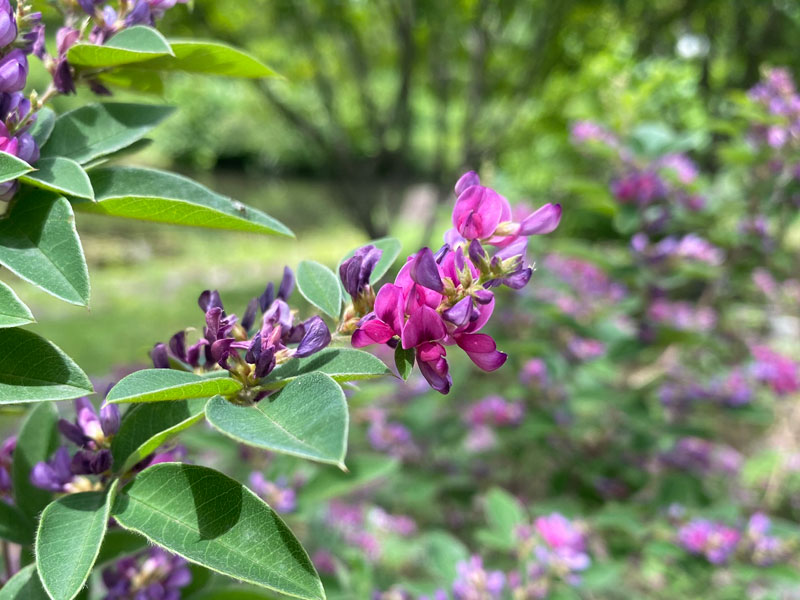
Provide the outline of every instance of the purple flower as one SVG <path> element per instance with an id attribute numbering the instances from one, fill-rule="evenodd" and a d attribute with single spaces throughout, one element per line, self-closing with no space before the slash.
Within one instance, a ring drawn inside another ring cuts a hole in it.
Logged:
<path id="1" fill-rule="evenodd" d="M 65 492 L 69 486 L 73 481 L 74 477 L 71 468 L 71 458 L 68 449 L 62 446 L 58 449 L 50 460 L 46 462 L 40 462 L 35 465 L 31 471 L 30 480 L 33 485 L 42 489 L 53 492 Z"/>
<path id="2" fill-rule="evenodd" d="M 678 541 L 689 553 L 705 556 L 708 561 L 715 565 L 724 564 L 735 550 L 742 536 L 738 531 L 723 524 L 704 519 L 696 519 L 683 526 L 678 532 Z"/>
<path id="3" fill-rule="evenodd" d="M 77 445 L 92 450 L 96 450 L 101 447 L 108 447 L 111 437 L 118 432 L 120 421 L 119 408 L 115 405 L 104 404 L 99 415 L 87 397 L 76 399 L 75 404 L 76 419 L 74 423 L 60 418 L 58 425 L 59 429 L 64 436 Z"/>
<path id="4" fill-rule="evenodd" d="M 535 385 L 539 387 L 545 387 L 548 382 L 548 371 L 547 366 L 543 360 L 538 358 L 528 360 L 524 363 L 520 372 L 520 381 L 526 385 Z"/>
<path id="5" fill-rule="evenodd" d="M 457 575 L 452 587 L 455 600 L 499 600 L 502 596 L 506 581 L 505 576 L 502 571 L 488 571 L 484 569 L 482 557 L 473 554 L 467 561 L 460 562 L 456 565 Z"/>
<path id="6" fill-rule="evenodd" d="M 372 448 L 376 450 L 398 458 L 404 458 L 416 455 L 418 451 L 413 441 L 410 430 L 400 423 L 388 421 L 383 411 L 376 411 L 372 416 L 367 433 L 367 437 Z"/>
<path id="7" fill-rule="evenodd" d="M 22 49 L 13 49 L 0 59 L 0 92 L 17 92 L 22 90 L 26 84 L 28 72 L 28 64 L 27 57 Z"/>
<path id="8" fill-rule="evenodd" d="M 84 12 L 90 16 L 94 17 L 96 13 L 98 5 L 102 4 L 106 0 L 77 0 L 79 5 Z"/>
<path id="9" fill-rule="evenodd" d="M 11 44 L 17 38 L 17 26 L 13 8 L 11 6 L 9 0 L 3 0 L 0 4 L 0 47 L 5 47 Z"/>
<path id="10" fill-rule="evenodd" d="M 103 582 L 107 590 L 105 600 L 181 600 L 181 590 L 192 582 L 192 574 L 186 561 L 159 548 L 152 548 L 136 556 L 126 557 L 118 561 L 114 565 L 103 570 L 102 575 Z"/>
<path id="11" fill-rule="evenodd" d="M 498 427 L 505 427 L 519 424 L 524 416 L 524 408 L 522 404 L 509 402 L 500 396 L 489 396 L 467 408 L 465 419 L 471 426 L 482 425 L 490 425 Z"/>
<path id="12" fill-rule="evenodd" d="M 800 369 L 795 361 L 790 358 L 780 354 L 763 345 L 756 345 L 751 348 L 751 352 L 755 360 L 752 370 L 755 377 L 759 380 L 769 385 L 776 394 L 783 396 L 800 390 Z"/>
<path id="13" fill-rule="evenodd" d="M 276 511 L 280 513 L 286 513 L 293 512 L 296 508 L 296 491 L 291 487 L 286 484 L 285 480 L 279 479 L 274 482 L 267 480 L 261 472 L 252 472 L 249 478 L 250 486 L 255 493 L 259 496 Z"/>
<path id="14" fill-rule="evenodd" d="M 367 245 L 357 250 L 352 257 L 346 260 L 340 265 L 339 270 L 340 277 L 345 289 L 355 303 L 365 292 L 369 286 L 370 278 L 375 267 L 383 254 L 383 251 L 371 245 Z"/>
<path id="15" fill-rule="evenodd" d="M 666 186 L 657 173 L 650 171 L 632 171 L 613 181 L 611 185 L 611 191 L 618 200 L 625 204 L 637 204 L 641 206 L 645 206 L 665 197 L 667 190 Z"/>

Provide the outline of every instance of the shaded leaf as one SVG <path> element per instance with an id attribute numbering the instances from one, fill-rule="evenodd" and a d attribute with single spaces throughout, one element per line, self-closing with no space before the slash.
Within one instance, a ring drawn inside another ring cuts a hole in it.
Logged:
<path id="1" fill-rule="evenodd" d="M 30 481 L 30 473 L 35 463 L 48 460 L 58 446 L 59 438 L 57 427 L 58 411 L 53 403 L 45 403 L 34 407 L 29 413 L 21 426 L 13 456 L 12 480 L 15 503 L 29 518 L 36 518 L 40 512 L 51 500 L 51 493 L 34 486 Z"/>
<path id="2" fill-rule="evenodd" d="M 223 395 L 233 394 L 243 388 L 239 382 L 229 377 L 225 377 L 209 379 L 193 373 L 168 369 L 144 369 L 133 373 L 125 377 L 110 390 L 106 398 L 108 403 L 141 402 L 158 402 L 210 397 L 218 394 Z"/>
<path id="3" fill-rule="evenodd" d="M 33 543 L 35 529 L 33 523 L 19 508 L 0 499 L 0 538 L 22 545 L 29 545 Z"/>
<path id="4" fill-rule="evenodd" d="M 312 304 L 334 319 L 338 318 L 341 302 L 341 296 L 337 277 L 331 270 L 319 263 L 312 261 L 301 261 L 297 269 L 297 282 L 298 288 L 302 295 Z"/>
<path id="5" fill-rule="evenodd" d="M 311 373 L 294 380 L 277 394 L 263 399 L 254 406 L 237 406 L 218 396 L 210 400 L 206 408 L 206 418 L 216 429 L 241 443 L 264 449 L 330 464 L 344 468 L 349 420 L 347 405 L 343 391 L 331 377 L 321 373 Z"/>
<path id="6" fill-rule="evenodd" d="M 155 543 L 194 562 L 229 576 L 292 596 L 310 600 L 324 599 L 325 595 L 317 574 L 304 549 L 276 513 L 249 490 L 234 480 L 207 467 L 172 463 L 162 463 L 146 469 L 124 488 L 117 498 L 112 514 L 123 527 L 139 532 Z"/>
<path id="7" fill-rule="evenodd" d="M 48 140 L 53 130 L 57 116 L 53 110 L 45 106 L 38 111 L 36 119 L 29 131 L 38 145 L 40 149 Z"/>
<path id="8" fill-rule="evenodd" d="M 2 151 L 0 151 L 0 182 L 4 182 L 16 179 L 23 174 L 33 171 L 33 168 L 29 164 L 13 155 Z"/>
<path id="9" fill-rule="evenodd" d="M 124 29 L 116 34 L 103 45 L 80 43 L 73 45 L 67 52 L 67 58 L 73 66 L 99 68 L 112 67 L 146 61 L 161 56 L 170 56 L 173 52 L 167 40 L 154 28 L 139 25 Z"/>
<path id="10" fill-rule="evenodd" d="M 49 596 L 54 600 L 71 600 L 80 592 L 89 575 L 97 557 L 105 534 L 110 510 L 107 495 L 113 496 L 113 486 L 108 495 L 105 491 L 73 493 L 56 500 L 45 508 L 41 516 L 36 538 L 36 564 L 40 579 Z"/>
<path id="11" fill-rule="evenodd" d="M 57 156 L 65 156 L 83 164 L 95 158 L 121 150 L 139 140 L 173 112 L 173 107 L 149 104 L 115 103 L 97 103 L 87 105 L 66 113 L 58 117 L 49 140 L 41 149 L 42 158 Z"/>
<path id="12" fill-rule="evenodd" d="M 389 370 L 383 362 L 370 353 L 356 349 L 348 348 L 327 348 L 309 357 L 291 360 L 277 367 L 265 378 L 261 382 L 262 386 L 269 389 L 278 389 L 286 385 L 295 378 L 305 374 L 317 371 L 331 376 L 335 381 L 340 382 L 369 379 L 388 374 Z"/>
<path id="13" fill-rule="evenodd" d="M 119 529 L 112 529 L 107 531 L 103 539 L 99 554 L 96 559 L 95 563 L 98 567 L 104 564 L 135 553 L 147 547 L 147 539 L 136 533 L 130 531 Z"/>
<path id="14" fill-rule="evenodd" d="M 174 53 L 173 57 L 166 56 L 152 59 L 136 66 L 145 69 L 180 71 L 244 78 L 256 78 L 275 77 L 276 73 L 253 56 L 240 50 L 215 41 L 183 40 L 171 39 L 169 42 Z"/>
<path id="15" fill-rule="evenodd" d="M 110 87 L 116 87 L 139 92 L 159 95 L 163 95 L 165 90 L 162 76 L 158 72 L 145 70 L 137 68 L 138 64 L 131 67 L 127 67 L 117 68 L 99 75 L 97 79 L 103 84 Z"/>
<path id="16" fill-rule="evenodd" d="M 0 404 L 5 404 L 73 399 L 93 392 L 92 384 L 80 368 L 54 344 L 29 331 L 17 328 L 0 329 L 0 347 L 10 351 L 0 353 Z"/>
<path id="17" fill-rule="evenodd" d="M 58 298 L 73 304 L 88 305 L 90 293 L 88 270 L 78 235 L 71 206 L 66 199 L 38 190 L 30 189 L 18 195 L 8 217 L 0 221 L 0 264 L 27 281 Z"/>
<path id="18" fill-rule="evenodd" d="M 94 200 L 94 193 L 88 175 L 78 163 L 71 159 L 63 157 L 41 158 L 36 165 L 37 170 L 20 178 L 22 182 L 44 189 L 80 198 Z"/>
<path id="19" fill-rule="evenodd" d="M 0 328 L 13 327 L 27 324 L 33 322 L 34 318 L 30 310 L 16 295 L 12 289 L 0 280 Z"/>
<path id="20" fill-rule="evenodd" d="M 403 349 L 399 343 L 395 349 L 395 364 L 402 379 L 407 380 L 411 374 L 415 361 L 415 348 Z"/>
<path id="21" fill-rule="evenodd" d="M 123 417 L 119 430 L 112 440 L 111 448 L 115 471 L 124 473 L 154 451 L 171 437 L 202 419 L 207 398 L 196 398 L 196 399 L 167 402 L 141 403 L 131 407 Z"/>
<path id="22" fill-rule="evenodd" d="M 42 586 L 33 563 L 23 568 L 10 579 L 0 590 L 0 600 L 50 600 Z"/>
<path id="23" fill-rule="evenodd" d="M 173 224 L 274 234 L 292 237 L 292 232 L 283 224 L 262 212 L 220 195 L 185 177 L 157 170 L 131 167 L 113 167 L 94 170 L 90 174 L 97 201 L 93 203 L 84 202 L 75 206 L 78 210 L 112 216 Z"/>

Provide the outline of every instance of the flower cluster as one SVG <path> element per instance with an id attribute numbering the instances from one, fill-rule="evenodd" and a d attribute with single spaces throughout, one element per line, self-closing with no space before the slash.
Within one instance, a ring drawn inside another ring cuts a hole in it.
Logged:
<path id="1" fill-rule="evenodd" d="M 681 412 L 698 403 L 715 404 L 722 406 L 736 407 L 748 404 L 752 400 L 753 392 L 753 387 L 751 378 L 747 376 L 745 368 L 733 368 L 728 372 L 716 376 L 706 383 L 697 382 L 692 380 L 692 375 L 683 369 L 677 370 L 669 381 L 663 383 L 659 389 L 659 398 L 664 406 L 675 411 Z"/>
<path id="2" fill-rule="evenodd" d="M 762 512 L 752 514 L 749 520 L 742 539 L 743 550 L 749 561 L 758 566 L 767 566 L 776 564 L 786 560 L 792 551 L 796 549 L 797 543 L 789 542 L 769 533 L 772 524 L 770 518 Z"/>
<path id="3" fill-rule="evenodd" d="M 40 107 L 32 105 L 31 101 L 22 92 L 26 85 L 29 70 L 28 55 L 39 50 L 42 46 L 44 37 L 44 27 L 41 23 L 41 13 L 32 11 L 27 1 L 19 1 L 15 9 L 8 0 L 0 0 L 0 151 L 13 155 L 30 164 L 35 163 L 39 157 L 39 149 L 29 130 L 36 120 L 36 111 Z M 14 180 L 0 184 L 0 201 L 7 202 L 16 194 L 19 184 Z M 6 211 L 5 205 L 0 205 L 0 215 Z"/>
<path id="4" fill-rule="evenodd" d="M 413 351 L 421 372 L 432 388 L 444 394 L 448 393 L 452 383 L 446 358 L 446 346 L 457 345 L 483 370 L 492 371 L 503 365 L 507 356 L 497 350 L 495 341 L 488 335 L 479 332 L 492 316 L 495 300 L 491 288 L 504 285 L 516 290 L 527 284 L 532 274 L 532 268 L 524 264 L 527 236 L 552 232 L 561 220 L 560 205 L 547 204 L 518 222 L 514 221 L 510 203 L 493 189 L 481 185 L 477 174 L 470 172 L 460 178 L 455 187 L 457 198 L 452 217 L 454 227 L 445 236 L 446 244 L 436 253 L 426 247 L 408 258 L 393 284 L 384 284 L 375 296 L 373 310 L 365 314 L 371 294 L 367 284 L 372 269 L 380 256 L 377 249 L 367 246 L 342 264 L 340 271 L 344 285 L 353 299 L 352 307 L 347 309 L 345 322 L 357 324 L 352 336 L 352 346 L 362 347 L 378 343 Z M 498 248 L 494 256 L 489 256 L 484 244 Z"/>
<path id="5" fill-rule="evenodd" d="M 792 146 L 796 147 L 800 138 L 800 99 L 789 71 L 783 68 L 774 68 L 767 71 L 761 81 L 749 91 L 750 98 L 763 106 L 774 120 L 773 124 L 757 127 L 752 133 L 752 137 L 759 142 L 776 149 Z"/>
<path id="6" fill-rule="evenodd" d="M 187 347 L 187 331 L 180 331 L 173 335 L 168 345 L 157 343 L 151 353 L 155 368 L 169 368 L 174 364 L 185 370 L 202 371 L 225 369 L 243 383 L 244 389 L 237 398 L 244 403 L 259 401 L 266 393 L 258 389 L 259 380 L 267 375 L 277 366 L 293 358 L 307 357 L 326 347 L 331 341 L 330 331 L 320 316 L 314 316 L 300 323 L 295 323 L 296 312 L 289 307 L 288 301 L 294 289 L 294 275 L 287 266 L 276 294 L 274 284 L 270 282 L 263 293 L 249 302 L 241 320 L 234 314 L 227 315 L 218 292 L 207 290 L 200 295 L 198 303 L 205 316 L 206 325 L 199 340 Z M 258 310 L 263 314 L 259 326 L 255 327 Z"/>
<path id="7" fill-rule="evenodd" d="M 159 548 L 154 547 L 139 555 L 126 557 L 120 560 L 112 566 L 103 570 L 102 579 L 107 591 L 104 600 L 178 600 L 182 597 L 181 590 L 192 582 L 192 574 L 186 561 Z"/>
<path id="8" fill-rule="evenodd" d="M 58 425 L 61 434 L 79 448 L 72 456 L 66 446 L 61 446 L 49 461 L 37 463 L 32 470 L 30 479 L 35 486 L 53 492 L 74 492 L 102 489 L 102 484 L 91 480 L 88 476 L 106 476 L 112 465 L 112 456 L 109 448 L 111 440 L 120 427 L 120 414 L 117 405 L 104 404 L 98 414 L 88 398 L 80 398 L 75 401 L 76 418 L 74 423 L 60 418 Z"/>
<path id="9" fill-rule="evenodd" d="M 369 422 L 369 426 L 367 430 L 367 438 L 372 448 L 376 450 L 397 458 L 409 459 L 419 455 L 419 449 L 414 442 L 411 432 L 404 424 L 389 420 L 386 411 L 379 408 L 368 409 L 366 416 Z"/>
<path id="10" fill-rule="evenodd" d="M 274 481 L 267 480 L 261 472 L 256 471 L 250 474 L 249 481 L 251 489 L 276 511 L 280 513 L 289 513 L 295 511 L 297 504 L 296 491 L 284 478 L 280 478 Z"/>
<path id="11" fill-rule="evenodd" d="M 701 476 L 716 473 L 726 475 L 736 475 L 742 466 L 743 458 L 741 454 L 732 447 L 722 444 L 717 444 L 701 438 L 689 436 L 680 439 L 676 442 L 673 448 L 662 456 L 663 462 L 673 467 L 694 472 Z"/>
<path id="12" fill-rule="evenodd" d="M 355 549 L 370 562 L 375 562 L 380 558 L 383 550 L 382 545 L 382 539 L 388 536 L 408 537 L 414 534 L 417 528 L 415 521 L 406 515 L 397 515 L 391 514 L 376 506 L 367 506 L 363 504 L 354 504 L 338 501 L 334 501 L 329 504 L 325 519 L 327 526 L 343 540 L 347 546 Z"/>
<path id="13" fill-rule="evenodd" d="M 679 239 L 672 236 L 665 237 L 653 245 L 646 234 L 638 233 L 631 239 L 631 247 L 634 253 L 651 263 L 656 263 L 672 259 L 700 262 L 715 266 L 721 265 L 724 259 L 724 253 L 720 249 L 701 237 L 693 233 L 688 234 Z"/>
<path id="14" fill-rule="evenodd" d="M 730 557 L 735 551 L 741 537 L 740 531 L 721 523 L 705 519 L 694 519 L 679 529 L 677 536 L 679 544 L 690 553 L 704 556 L 710 562 L 717 565 L 726 563 Z"/>
<path id="15" fill-rule="evenodd" d="M 457 575 L 452 585 L 453 600 L 493 600 L 500 599 L 506 584 L 506 575 L 501 571 L 489 571 L 484 568 L 482 557 L 473 554 L 468 560 L 460 562 L 456 565 Z"/>
<path id="16" fill-rule="evenodd" d="M 784 396 L 800 390 L 800 366 L 791 358 L 778 353 L 763 345 L 755 345 L 750 349 L 754 359 L 752 371 L 756 379 L 768 385 L 774 393 L 780 396 Z"/>
<path id="17" fill-rule="evenodd" d="M 717 320 L 716 310 L 708 306 L 702 306 L 686 301 L 672 301 L 661 297 L 653 299 L 647 311 L 647 316 L 653 322 L 665 325 L 677 330 L 707 332 L 715 327 Z"/>

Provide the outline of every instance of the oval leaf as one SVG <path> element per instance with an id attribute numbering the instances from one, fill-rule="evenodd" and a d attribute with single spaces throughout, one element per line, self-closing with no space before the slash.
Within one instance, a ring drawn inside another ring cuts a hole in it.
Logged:
<path id="1" fill-rule="evenodd" d="M 152 169 L 121 167 L 96 169 L 91 172 L 91 179 L 97 199 L 96 203 L 83 202 L 75 206 L 78 210 L 120 217 L 173 224 L 264 233 L 293 237 L 292 232 L 283 224 L 262 212 L 215 193 L 207 188 L 185 177 Z"/>
<path id="2" fill-rule="evenodd" d="M 310 600 L 324 600 L 325 596 L 320 580 L 307 554 L 290 530 L 270 507 L 244 486 L 224 475 L 206 467 L 173 463 L 163 463 L 147 468 L 119 493 L 111 513 L 123 527 L 139 532 L 156 544 L 214 571 L 294 597 Z"/>
<path id="3" fill-rule="evenodd" d="M 37 518 L 40 511 L 51 501 L 51 494 L 33 485 L 30 481 L 30 473 L 36 463 L 48 460 L 58 446 L 59 438 L 57 427 L 58 411 L 53 403 L 45 403 L 34 407 L 27 416 L 21 427 L 13 455 L 12 475 L 15 504 L 30 518 Z"/>
<path id="4" fill-rule="evenodd" d="M 330 376 L 320 373 L 312 373 L 294 380 L 277 394 L 262 400 L 253 406 L 238 406 L 220 397 L 211 398 L 206 408 L 206 416 L 209 423 L 224 434 L 242 443 L 264 449 L 339 466 L 344 469 L 344 458 L 346 453 L 349 417 L 345 396 L 340 386 Z"/>
<path id="5" fill-rule="evenodd" d="M 22 175 L 23 175 L 34 170 L 29 164 L 13 155 L 2 151 L 0 151 L 0 182 L 4 182 L 16 179 Z"/>
<path id="6" fill-rule="evenodd" d="M 395 363 L 398 373 L 403 380 L 407 380 L 411 374 L 415 361 L 415 349 L 411 348 L 407 349 L 403 349 L 399 343 L 395 349 Z"/>
<path id="7" fill-rule="evenodd" d="M 356 349 L 348 348 L 327 348 L 309 357 L 291 360 L 277 367 L 265 378 L 261 380 L 261 385 L 268 389 L 279 389 L 301 375 L 317 371 L 331 376 L 335 381 L 340 382 L 369 379 L 382 376 L 390 373 L 385 364 L 379 359 L 370 353 Z"/>
<path id="8" fill-rule="evenodd" d="M 276 73 L 254 57 L 242 51 L 218 42 L 190 40 L 171 40 L 169 42 L 175 55 L 156 58 L 136 65 L 137 68 L 158 70 L 179 71 L 243 78 L 256 78 L 275 77 Z"/>
<path id="9" fill-rule="evenodd" d="M 53 110 L 46 106 L 37 111 L 36 119 L 31 127 L 30 132 L 36 142 L 40 149 L 48 140 L 53 130 L 57 116 Z"/>
<path id="10" fill-rule="evenodd" d="M 12 289 L 0 280 L 0 328 L 15 327 L 33 322 L 34 318 L 29 308 L 21 302 Z"/>
<path id="11" fill-rule="evenodd" d="M 4 266 L 17 275 L 48 293 L 67 302 L 83 306 L 88 305 L 90 293 L 88 270 L 76 228 L 72 208 L 67 200 L 39 190 L 29 189 L 19 195 L 8 217 L 0 221 L 0 265 Z"/>
<path id="12" fill-rule="evenodd" d="M 207 398 L 188 400 L 137 404 L 127 411 L 122 420 L 119 431 L 112 440 L 111 449 L 115 471 L 124 473 L 150 454 L 171 437 L 202 419 Z"/>
<path id="13" fill-rule="evenodd" d="M 53 157 L 39 160 L 36 165 L 37 170 L 25 176 L 21 177 L 21 181 L 36 187 L 80 198 L 94 200 L 94 193 L 88 175 L 78 163 L 71 159 L 63 157 Z"/>
<path id="14" fill-rule="evenodd" d="M 42 586 L 33 563 L 23 568 L 10 579 L 0 590 L 0 600 L 50 600 Z"/>
<path id="15" fill-rule="evenodd" d="M 298 288 L 302 295 L 312 304 L 334 319 L 338 318 L 341 302 L 338 279 L 334 273 L 322 264 L 312 261 L 301 261 L 297 270 L 297 282 Z"/>
<path id="16" fill-rule="evenodd" d="M 23 512 L 17 507 L 0 500 L 0 538 L 22 545 L 30 545 L 33 541 L 34 528 L 33 524 Z"/>
<path id="17" fill-rule="evenodd" d="M 149 104 L 115 103 L 97 103 L 87 105 L 66 113 L 58 117 L 48 141 L 41 149 L 41 157 L 65 156 L 83 164 L 95 158 L 121 150 L 141 139 L 151 130 L 173 112 L 173 107 Z"/>
<path id="18" fill-rule="evenodd" d="M 0 329 L 0 348 L 9 350 L 0 353 L 0 404 L 62 400 L 77 398 L 93 392 L 92 384 L 80 368 L 54 344 L 29 331 L 17 328 Z"/>
<path id="19" fill-rule="evenodd" d="M 161 56 L 170 56 L 173 52 L 167 40 L 157 31 L 151 27 L 141 26 L 134 26 L 123 30 L 115 35 L 103 45 L 80 43 L 73 45 L 67 52 L 67 59 L 73 66 L 99 68 L 111 67 L 146 61 Z"/>
<path id="20" fill-rule="evenodd" d="M 106 492 L 97 491 L 69 494 L 49 504 L 42 513 L 36 538 L 36 564 L 40 579 L 49 596 L 54 600 L 71 600 L 80 592 L 97 558 L 106 529 L 110 510 Z"/>
<path id="21" fill-rule="evenodd" d="M 167 369 L 145 369 L 133 373 L 125 377 L 110 390 L 106 398 L 108 403 L 141 402 L 156 402 L 202 398 L 207 398 L 218 394 L 223 395 L 234 394 L 243 387 L 239 382 L 229 377 L 223 377 L 211 379 L 189 372 Z"/>

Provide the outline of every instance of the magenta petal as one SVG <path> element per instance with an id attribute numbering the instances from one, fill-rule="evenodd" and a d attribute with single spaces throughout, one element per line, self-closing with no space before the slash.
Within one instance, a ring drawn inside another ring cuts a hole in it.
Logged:
<path id="1" fill-rule="evenodd" d="M 522 221 L 521 226 L 520 235 L 525 235 L 546 234 L 555 230 L 560 222 L 562 211 L 560 204 L 556 204 L 548 203 L 543 206 L 527 217 Z"/>
<path id="2" fill-rule="evenodd" d="M 410 277 L 416 283 L 426 288 L 437 292 L 442 293 L 444 289 L 436 260 L 430 248 L 425 247 L 418 252 L 411 263 L 410 270 Z"/>
<path id="3" fill-rule="evenodd" d="M 503 260 L 517 256 L 525 255 L 528 243 L 528 238 L 525 236 L 520 235 L 520 236 L 506 244 L 499 245 L 500 250 L 494 255 Z"/>
<path id="4" fill-rule="evenodd" d="M 354 333 L 351 340 L 351 344 L 355 347 L 361 347 L 377 343 L 380 344 L 388 342 L 395 334 L 392 328 L 384 322 L 378 319 L 373 319 L 365 323 L 358 329 Z"/>
<path id="5" fill-rule="evenodd" d="M 472 297 L 467 296 L 448 309 L 443 312 L 442 316 L 449 321 L 458 327 L 463 327 L 468 324 L 472 313 Z"/>
<path id="6" fill-rule="evenodd" d="M 393 334 L 399 335 L 402 329 L 404 318 L 404 311 L 403 307 L 404 301 L 402 288 L 393 284 L 384 284 L 378 292 L 376 296 L 375 305 L 375 312 L 376 316 L 393 330 Z"/>
<path id="7" fill-rule="evenodd" d="M 480 184 L 480 180 L 478 174 L 473 171 L 468 171 L 461 176 L 457 182 L 455 186 L 455 192 L 456 196 L 460 196 L 468 187 L 475 186 Z"/>
<path id="8" fill-rule="evenodd" d="M 427 306 L 423 306 L 412 314 L 403 329 L 401 338 L 403 349 L 413 348 L 424 342 L 436 341 L 445 337 L 446 333 L 446 327 L 439 314 L 434 310 Z"/>
<path id="9" fill-rule="evenodd" d="M 507 359 L 507 355 L 496 350 L 496 343 L 489 335 L 483 334 L 461 334 L 455 337 L 457 343 L 468 355 L 473 362 L 480 368 L 485 371 L 494 371 L 503 365 Z"/>
<path id="10" fill-rule="evenodd" d="M 478 185 L 467 188 L 458 198 L 453 213 L 453 224 L 466 239 L 474 239 L 473 235 L 480 238 L 486 238 L 492 235 L 500 222 L 504 212 L 504 207 L 508 202 L 492 189 Z M 468 235 L 466 230 L 467 228 L 472 235 Z"/>
<path id="11" fill-rule="evenodd" d="M 424 361 L 418 360 L 419 370 L 433 389 L 443 394 L 449 393 L 452 383 L 452 379 L 449 373 L 449 366 L 445 358 L 441 358 L 431 361 Z"/>

